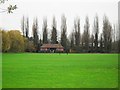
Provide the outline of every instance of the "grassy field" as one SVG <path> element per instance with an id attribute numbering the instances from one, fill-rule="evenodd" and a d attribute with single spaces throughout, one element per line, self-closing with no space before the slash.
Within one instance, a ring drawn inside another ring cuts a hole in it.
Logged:
<path id="1" fill-rule="evenodd" d="M 3 54 L 3 62 L 2 60 L 3 68 L 3 88 L 113 88 L 118 87 L 118 55 L 116 54 L 67 54 L 50 54 L 30 53 L 22 53 L 20 54 Z"/>

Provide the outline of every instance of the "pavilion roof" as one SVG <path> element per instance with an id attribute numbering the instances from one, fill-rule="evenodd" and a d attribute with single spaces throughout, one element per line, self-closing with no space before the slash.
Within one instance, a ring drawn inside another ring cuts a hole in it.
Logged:
<path id="1" fill-rule="evenodd" d="M 44 44 L 40 47 L 43 48 L 65 48 L 60 44 Z"/>

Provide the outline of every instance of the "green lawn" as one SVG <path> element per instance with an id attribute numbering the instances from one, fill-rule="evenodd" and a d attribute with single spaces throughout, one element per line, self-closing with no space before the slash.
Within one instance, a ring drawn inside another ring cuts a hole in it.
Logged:
<path id="1" fill-rule="evenodd" d="M 118 55 L 116 54 L 67 54 L 49 54 L 31 53 L 23 53 L 19 54 L 3 54 L 2 60 L 3 68 L 3 84 L 2 82 L 3 88 L 103 88 L 113 88 L 118 87 Z"/>

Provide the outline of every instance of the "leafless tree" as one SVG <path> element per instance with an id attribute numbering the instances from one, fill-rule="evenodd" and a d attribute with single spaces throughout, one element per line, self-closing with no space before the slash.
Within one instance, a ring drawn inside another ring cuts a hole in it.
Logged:
<path id="1" fill-rule="evenodd" d="M 51 38 L 51 42 L 54 44 L 58 43 L 57 42 L 57 30 L 55 17 L 53 17 L 53 22 L 52 29 Z"/>
<path id="2" fill-rule="evenodd" d="M 48 37 L 47 24 L 47 20 L 48 19 L 44 18 L 43 23 L 43 44 L 48 43 Z"/>
<path id="3" fill-rule="evenodd" d="M 104 44 L 105 52 L 110 52 L 111 51 L 111 47 L 112 37 L 111 35 L 112 27 L 107 17 L 108 16 L 104 16 L 103 21 L 103 30 Z"/>
<path id="4" fill-rule="evenodd" d="M 89 26 L 90 28 L 89 20 L 88 16 L 86 16 L 84 28 L 84 34 L 83 32 L 84 36 L 83 34 L 84 42 L 85 51 L 88 52 L 89 50 L 89 41 L 90 35 Z"/>
<path id="5" fill-rule="evenodd" d="M 9 13 L 13 13 L 14 10 L 17 9 L 17 5 L 9 5 L 8 7 L 3 9 L 4 8 L 0 8 L 0 13 L 8 12 Z M 0 4 L 3 4 L 7 1 L 9 0 L 0 0 Z"/>
<path id="6" fill-rule="evenodd" d="M 61 20 L 61 44 L 64 48 L 66 52 L 67 49 L 67 28 L 66 19 L 65 15 L 62 15 Z"/>
<path id="7" fill-rule="evenodd" d="M 94 20 L 94 25 L 93 30 L 94 28 L 94 32 L 95 42 L 94 40 L 95 46 L 95 52 L 98 52 L 98 40 L 99 28 L 99 24 L 98 17 L 97 14 Z"/>

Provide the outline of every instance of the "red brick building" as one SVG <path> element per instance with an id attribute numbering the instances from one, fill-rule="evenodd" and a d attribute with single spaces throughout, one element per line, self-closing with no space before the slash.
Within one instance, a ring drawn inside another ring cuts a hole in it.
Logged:
<path id="1" fill-rule="evenodd" d="M 40 49 L 41 52 L 64 52 L 64 47 L 60 44 L 43 44 Z"/>

